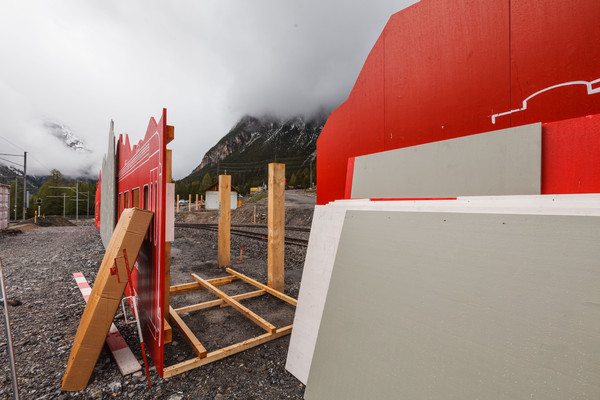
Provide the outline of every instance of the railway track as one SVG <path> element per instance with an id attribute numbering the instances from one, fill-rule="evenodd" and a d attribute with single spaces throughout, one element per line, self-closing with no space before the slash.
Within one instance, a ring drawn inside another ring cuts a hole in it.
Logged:
<path id="1" fill-rule="evenodd" d="M 240 229 L 238 228 L 258 228 L 267 229 L 267 225 L 239 224 L 232 224 L 231 226 L 230 233 L 232 234 L 257 240 L 267 241 L 267 233 L 257 232 Z M 175 227 L 197 229 L 213 231 L 218 231 L 218 224 L 201 224 L 179 223 L 175 223 Z M 285 243 L 287 244 L 308 247 L 308 240 L 299 238 L 285 237 Z M 310 232 L 310 228 L 298 227 L 286 227 L 285 230 L 291 231 Z"/>

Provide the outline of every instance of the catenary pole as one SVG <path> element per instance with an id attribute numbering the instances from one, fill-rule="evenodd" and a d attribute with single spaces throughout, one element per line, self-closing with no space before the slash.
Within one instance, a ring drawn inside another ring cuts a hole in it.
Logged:
<path id="1" fill-rule="evenodd" d="M 24 166 L 23 187 L 23 216 L 22 214 L 23 222 L 26 218 L 26 187 L 27 167 L 27 152 L 24 152 L 24 162 L 23 166 Z"/>

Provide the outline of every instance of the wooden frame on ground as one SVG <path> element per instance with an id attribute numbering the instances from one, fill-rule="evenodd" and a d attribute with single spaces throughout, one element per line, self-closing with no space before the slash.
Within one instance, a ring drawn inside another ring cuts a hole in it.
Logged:
<path id="1" fill-rule="evenodd" d="M 278 338 L 291 333 L 293 325 L 278 328 L 241 304 L 240 300 L 256 297 L 268 293 L 296 307 L 297 300 L 290 297 L 279 291 L 272 288 L 227 267 L 226 271 L 232 275 L 218 278 L 205 280 L 195 274 L 191 274 L 195 282 L 170 287 L 170 294 L 180 293 L 204 288 L 217 295 L 219 299 L 182 307 L 176 309 L 170 308 L 169 313 L 172 321 L 179 329 L 198 357 L 196 357 L 164 368 L 163 377 L 168 378 L 184 372 L 221 359 Z M 266 333 L 244 341 L 210 352 L 206 350 L 199 340 L 179 316 L 179 314 L 216 306 L 232 306 L 267 332 Z M 236 279 L 240 279 L 258 288 L 259 290 L 232 296 L 230 296 L 215 287 L 228 284 Z"/>

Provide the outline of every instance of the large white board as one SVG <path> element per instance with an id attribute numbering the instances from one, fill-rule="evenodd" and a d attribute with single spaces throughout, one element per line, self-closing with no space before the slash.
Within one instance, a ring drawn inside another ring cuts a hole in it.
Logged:
<path id="1" fill-rule="evenodd" d="M 316 206 L 313 219 L 294 322 L 294 329 L 291 336 L 285 368 L 306 385 L 313 356 L 325 301 L 345 215 L 347 210 L 419 211 L 428 212 L 460 212 L 483 213 L 559 215 L 600 215 L 600 194 L 583 194 L 576 195 L 483 196 L 469 197 L 460 197 L 455 200 L 427 201 L 388 201 L 350 200 L 337 201 L 325 206 Z"/>
<path id="2" fill-rule="evenodd" d="M 369 398 L 436 399 L 598 399 L 600 393 L 600 217 L 552 215 L 365 211 L 347 211 L 344 222 L 305 394 L 305 399 L 365 399 Z"/>

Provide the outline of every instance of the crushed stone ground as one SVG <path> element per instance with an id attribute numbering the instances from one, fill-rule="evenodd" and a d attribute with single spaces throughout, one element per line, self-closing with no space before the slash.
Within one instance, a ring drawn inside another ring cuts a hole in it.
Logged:
<path id="1" fill-rule="evenodd" d="M 86 390 L 81 392 L 61 392 L 60 387 L 70 350 L 85 303 L 72 276 L 73 272 L 82 272 L 92 285 L 105 252 L 99 234 L 92 221 L 79 221 L 75 226 L 26 227 L 24 233 L 16 235 L 0 235 L 0 258 L 3 262 L 8 298 L 22 301 L 22 305 L 10 308 L 20 393 L 22 399 L 107 399 L 112 398 L 135 399 L 302 399 L 305 386 L 285 370 L 289 336 L 284 337 L 166 380 L 159 377 L 155 370 L 151 371 L 152 389 L 148 388 L 143 373 L 122 377 L 107 348 L 102 351 Z M 186 228 L 176 228 L 176 237 L 172 247 L 171 284 L 191 282 L 190 272 L 208 278 L 226 275 L 217 265 L 217 233 Z M 262 334 L 262 330 L 230 307 L 218 307 L 184 314 L 182 318 L 210 351 Z M 267 243 L 232 235 L 231 242 L 232 268 L 264 283 L 267 279 Z M 245 305 L 278 327 L 293 323 L 294 307 L 267 295 L 244 301 Z M 287 245 L 285 255 L 286 273 L 285 277 L 286 293 L 297 299 L 306 247 Z M 195 356 L 177 328 L 173 328 L 173 343 L 165 346 L 165 365 L 171 365 Z M 0 337 L 0 399 L 12 398 L 5 333 L 2 326 Z M 135 324 L 125 325 L 122 313 L 118 313 L 115 323 L 137 358 L 142 360 Z M 217 298 L 203 290 L 171 296 L 171 304 L 176 307 Z M 313 209 L 285 210 L 290 215 L 289 224 L 310 227 Z M 230 295 L 255 290 L 253 286 L 238 281 L 220 288 Z M 254 205 L 249 203 L 233 221 L 239 223 L 252 223 Z M 178 213 L 177 220 L 192 218 L 194 213 Z M 193 222 L 198 223 L 204 217 L 197 211 Z M 308 233 L 295 233 L 297 237 L 308 239 Z M 244 247 L 243 260 L 239 260 L 239 247 Z M 265 219 L 256 223 L 266 223 L 266 202 L 264 208 Z M 262 203 L 256 208 L 262 210 Z"/>

